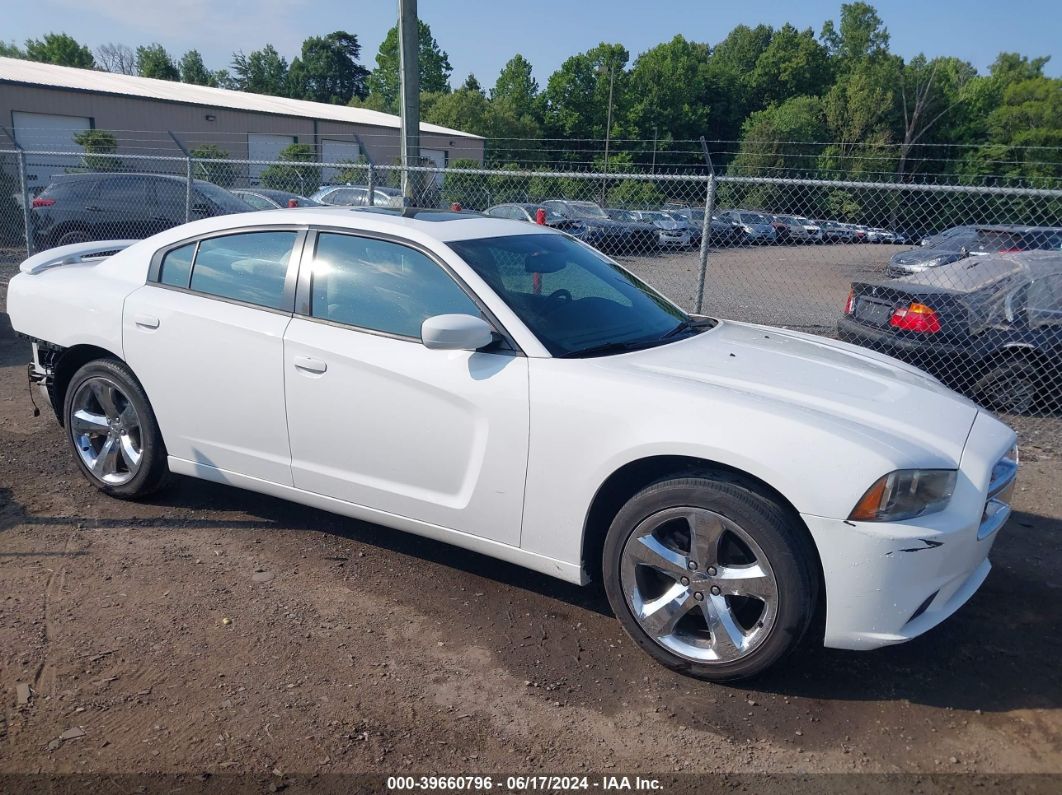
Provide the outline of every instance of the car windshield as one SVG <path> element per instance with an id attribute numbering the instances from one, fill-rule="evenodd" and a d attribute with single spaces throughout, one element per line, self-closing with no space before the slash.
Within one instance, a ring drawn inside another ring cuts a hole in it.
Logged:
<path id="1" fill-rule="evenodd" d="M 242 212 L 251 209 L 250 205 L 228 191 L 209 182 L 197 180 L 194 184 L 197 191 L 222 209 L 228 212 Z"/>
<path id="2" fill-rule="evenodd" d="M 749 224 L 766 224 L 771 223 L 764 216 L 754 213 L 741 213 L 739 217 L 742 223 Z"/>
<path id="3" fill-rule="evenodd" d="M 574 201 L 576 202 L 568 202 L 568 205 L 576 217 L 580 217 L 600 219 L 609 219 L 608 214 L 599 206 L 592 202 Z"/>
<path id="4" fill-rule="evenodd" d="M 554 356 L 614 352 L 669 342 L 690 320 L 687 315 L 645 284 L 589 247 L 561 235 L 531 234 L 454 241 L 447 244 L 480 275 Z M 599 350 L 606 346 L 615 346 L 614 350 Z"/>

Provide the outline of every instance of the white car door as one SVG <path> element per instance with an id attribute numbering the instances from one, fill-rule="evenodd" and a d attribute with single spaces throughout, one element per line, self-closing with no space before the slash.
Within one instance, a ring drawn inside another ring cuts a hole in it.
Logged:
<path id="1" fill-rule="evenodd" d="M 207 466 L 285 485 L 292 485 L 284 399 L 283 335 L 292 317 L 296 265 L 292 261 L 301 250 L 305 233 L 298 229 L 271 229 L 214 235 L 168 248 L 155 256 L 147 284 L 126 298 L 123 320 L 125 357 L 147 392 L 170 456 Z"/>
<path id="2" fill-rule="evenodd" d="M 323 230 L 307 246 L 299 282 L 298 309 L 285 335 L 285 381 L 294 484 L 297 488 L 512 545 L 519 544 L 527 456 L 529 416 L 527 359 L 513 350 L 482 352 L 429 350 L 420 343 L 420 326 L 425 317 L 450 313 L 482 314 L 478 305 L 444 268 L 422 251 L 390 240 Z"/>

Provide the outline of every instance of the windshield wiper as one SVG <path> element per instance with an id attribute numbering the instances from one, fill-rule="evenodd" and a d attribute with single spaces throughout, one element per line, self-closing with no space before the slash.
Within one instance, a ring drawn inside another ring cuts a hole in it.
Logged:
<path id="1" fill-rule="evenodd" d="M 686 318 L 673 328 L 660 337 L 661 340 L 670 339 L 684 332 L 698 330 L 704 328 L 709 328 L 715 325 L 715 320 L 711 318 L 697 318 L 699 319 Z"/>
<path id="2" fill-rule="evenodd" d="M 656 339 L 643 339 L 621 342 L 611 342 L 567 352 L 559 355 L 554 358 L 575 358 L 599 356 L 625 352 L 651 347 L 658 344 L 662 340 Z"/>

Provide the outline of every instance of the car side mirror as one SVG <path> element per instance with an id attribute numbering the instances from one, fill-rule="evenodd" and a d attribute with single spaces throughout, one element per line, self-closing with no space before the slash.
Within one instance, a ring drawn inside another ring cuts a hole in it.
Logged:
<path id="1" fill-rule="evenodd" d="M 427 318 L 422 324 L 421 335 L 422 344 L 429 349 L 440 350 L 456 350 L 475 351 L 493 343 L 493 330 L 489 323 L 479 317 L 465 314 L 445 314 Z"/>

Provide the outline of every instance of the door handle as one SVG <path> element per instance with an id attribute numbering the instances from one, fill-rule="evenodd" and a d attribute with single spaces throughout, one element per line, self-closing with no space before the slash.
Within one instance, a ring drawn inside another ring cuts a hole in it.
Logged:
<path id="1" fill-rule="evenodd" d="M 295 367 L 306 372 L 317 374 L 323 374 L 327 369 L 327 364 L 323 361 L 312 357 L 300 355 L 295 355 L 293 362 Z"/>
<path id="2" fill-rule="evenodd" d="M 136 314 L 133 319 L 135 324 L 139 327 L 147 329 L 157 329 L 160 324 L 159 318 L 151 315 L 143 314 Z"/>

